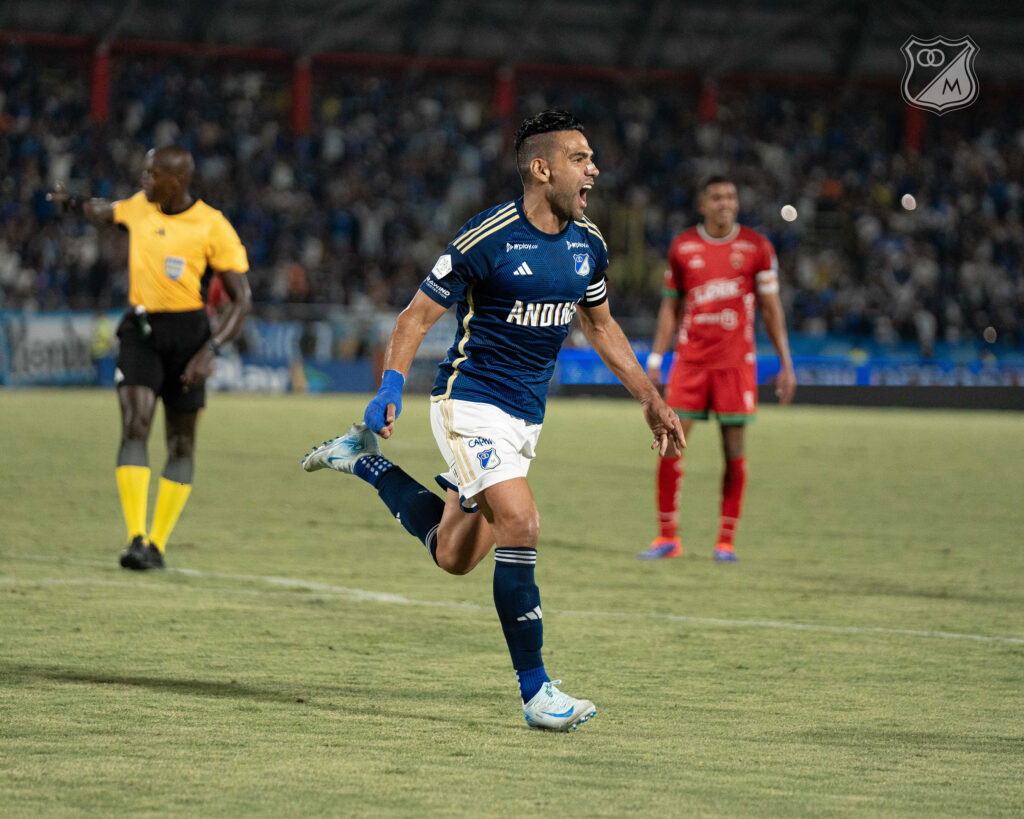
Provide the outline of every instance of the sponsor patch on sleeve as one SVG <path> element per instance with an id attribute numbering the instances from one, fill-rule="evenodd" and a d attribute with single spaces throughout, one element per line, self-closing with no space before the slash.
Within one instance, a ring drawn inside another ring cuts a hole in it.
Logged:
<path id="1" fill-rule="evenodd" d="M 431 271 L 432 274 L 438 279 L 442 278 L 452 270 L 451 254 L 445 254 L 440 256 Z"/>
<path id="2" fill-rule="evenodd" d="M 757 292 L 763 294 L 779 293 L 779 287 L 778 276 L 775 269 L 762 271 L 756 274 Z"/>

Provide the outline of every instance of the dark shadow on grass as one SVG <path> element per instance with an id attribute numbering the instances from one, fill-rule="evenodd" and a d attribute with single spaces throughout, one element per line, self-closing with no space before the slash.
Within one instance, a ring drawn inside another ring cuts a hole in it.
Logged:
<path id="1" fill-rule="evenodd" d="M 259 688 L 233 681 L 219 681 L 105 673 L 73 668 L 48 666 L 34 667 L 22 665 L 15 666 L 0 664 L 0 677 L 9 683 L 43 681 L 136 687 L 196 696 L 238 699 L 250 699 L 255 701 L 284 703 L 306 698 L 299 694 L 292 695 L 266 688 Z"/>
<path id="2" fill-rule="evenodd" d="M 319 688 L 311 692 L 287 692 L 269 687 L 259 687 L 237 682 L 107 673 L 69 667 L 14 665 L 0 662 L 0 680 L 6 686 L 44 682 L 69 683 L 134 687 L 190 696 L 295 705 L 327 712 L 375 717 L 408 719 L 447 723 L 457 718 L 400 707 L 403 701 L 421 701 L 425 710 L 430 708 L 430 700 L 439 696 L 415 689 L 402 691 L 393 688 L 389 690 L 389 705 L 354 704 L 354 701 L 370 699 L 377 703 L 376 698 L 365 688 L 356 686 L 332 685 L 329 689 Z M 458 719 L 461 724 L 472 724 L 470 720 Z"/>

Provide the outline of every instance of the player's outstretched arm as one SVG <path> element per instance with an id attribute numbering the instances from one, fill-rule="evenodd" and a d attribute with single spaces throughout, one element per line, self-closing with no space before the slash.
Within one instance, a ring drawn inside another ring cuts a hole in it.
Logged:
<path id="1" fill-rule="evenodd" d="M 622 329 L 611 315 L 606 302 L 595 307 L 580 306 L 579 312 L 582 330 L 595 350 L 613 373 L 641 405 L 645 419 L 655 437 L 652 449 L 657 448 L 661 454 L 677 453 L 685 447 L 685 440 L 679 418 L 663 401 L 657 388 L 643 371 Z"/>
<path id="2" fill-rule="evenodd" d="M 53 190 L 46 195 L 47 200 L 56 204 L 66 211 L 81 209 L 82 213 L 91 221 L 96 224 L 112 224 L 114 216 L 113 202 L 99 198 L 93 198 L 82 201 L 79 197 L 71 195 L 63 183 L 57 181 Z"/>
<path id="3" fill-rule="evenodd" d="M 789 347 L 783 306 L 777 292 L 759 293 L 760 306 L 766 331 L 780 359 L 781 368 L 775 382 L 775 392 L 781 404 L 786 405 L 792 401 L 796 388 L 796 377 Z"/>
<path id="4" fill-rule="evenodd" d="M 447 308 L 434 301 L 421 291 L 417 292 L 409 305 L 399 314 L 385 351 L 383 380 L 377 394 L 369 403 L 364 414 L 364 423 L 383 438 L 389 438 L 393 433 L 396 420 L 401 411 L 401 400 L 404 383 L 417 351 L 429 329 L 447 312 Z"/>

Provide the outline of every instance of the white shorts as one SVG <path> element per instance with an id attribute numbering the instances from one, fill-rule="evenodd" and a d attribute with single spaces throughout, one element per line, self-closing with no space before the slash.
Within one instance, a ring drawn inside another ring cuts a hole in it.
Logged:
<path id="1" fill-rule="evenodd" d="M 486 488 L 510 479 L 526 477 L 542 427 L 512 416 L 494 405 L 455 399 L 431 400 L 431 425 L 437 445 L 449 468 L 441 477 L 457 487 L 461 498 L 469 500 Z"/>

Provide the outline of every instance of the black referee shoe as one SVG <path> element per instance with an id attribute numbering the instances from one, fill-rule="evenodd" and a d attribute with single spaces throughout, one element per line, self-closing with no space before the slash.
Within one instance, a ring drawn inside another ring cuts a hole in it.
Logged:
<path id="1" fill-rule="evenodd" d="M 137 535 L 133 539 L 130 545 L 120 554 L 120 565 L 124 568 L 135 570 L 165 569 L 162 553 L 153 545 L 145 542 L 143 536 Z"/>

